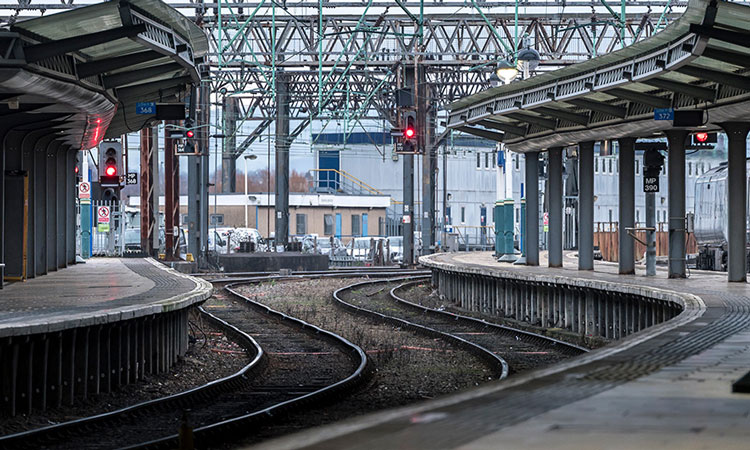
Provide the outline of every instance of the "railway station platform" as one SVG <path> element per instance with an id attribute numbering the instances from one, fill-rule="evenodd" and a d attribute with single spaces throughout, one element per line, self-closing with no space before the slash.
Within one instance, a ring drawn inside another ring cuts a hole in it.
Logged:
<path id="1" fill-rule="evenodd" d="M 446 298 L 473 310 L 499 311 L 507 317 L 523 314 L 531 321 L 587 335 L 595 334 L 612 339 L 611 344 L 551 367 L 481 386 L 477 389 L 407 407 L 359 417 L 264 443 L 254 448 L 357 449 L 428 449 L 671 448 L 747 448 L 750 437 L 750 394 L 733 393 L 733 384 L 750 370 L 750 284 L 727 282 L 725 273 L 693 272 L 688 279 L 668 279 L 666 271 L 659 271 L 656 277 L 645 277 L 639 268 L 634 275 L 617 275 L 617 264 L 597 263 L 594 271 L 578 271 L 576 258 L 568 254 L 562 268 L 530 267 L 496 262 L 490 253 L 473 252 L 429 255 L 419 261 L 433 270 L 433 283 Z"/>
<path id="2" fill-rule="evenodd" d="M 166 371 L 187 349 L 187 320 L 190 307 L 202 302 L 211 295 L 211 285 L 207 282 L 182 274 L 151 259 L 94 258 L 83 264 L 77 264 L 28 281 L 7 285 L 0 295 L 0 414 L 16 414 L 74 402 L 95 393 L 109 391 L 142 378 L 147 374 Z"/>

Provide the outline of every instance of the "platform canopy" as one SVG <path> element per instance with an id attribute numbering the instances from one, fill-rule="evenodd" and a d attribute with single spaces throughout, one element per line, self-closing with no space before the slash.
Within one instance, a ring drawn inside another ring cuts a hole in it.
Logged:
<path id="1" fill-rule="evenodd" d="M 747 74 L 750 63 L 750 6 L 725 1 L 691 0 L 685 14 L 656 35 L 615 52 L 561 69 L 485 91 L 452 103 L 447 127 L 505 143 L 512 150 L 521 152 L 540 151 L 553 147 L 623 137 L 651 137 L 673 127 L 671 120 L 655 120 L 654 109 L 704 110 L 705 129 L 718 129 L 717 123 L 750 119 L 750 78 Z"/>
<path id="2" fill-rule="evenodd" d="M 114 0 L 20 22 L 0 33 L 0 112 L 7 119 L 0 128 L 37 130 L 47 128 L 53 131 L 72 148 L 92 148 L 104 138 L 115 138 L 126 132 L 139 130 L 153 120 L 154 116 L 136 114 L 136 102 L 175 102 L 184 97 L 189 85 L 200 81 L 199 66 L 208 49 L 208 41 L 204 32 L 191 21 L 169 6 L 157 0 Z"/>

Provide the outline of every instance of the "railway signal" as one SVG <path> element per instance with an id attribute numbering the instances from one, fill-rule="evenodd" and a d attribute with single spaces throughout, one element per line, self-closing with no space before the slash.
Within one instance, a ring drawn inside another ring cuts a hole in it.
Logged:
<path id="1" fill-rule="evenodd" d="M 419 152 L 418 147 L 418 137 L 419 133 L 416 124 L 416 111 L 404 111 L 403 133 L 401 137 L 402 141 L 401 149 L 397 153 L 411 154 L 415 154 Z"/>
<path id="2" fill-rule="evenodd" d="M 691 137 L 691 144 L 688 148 L 697 149 L 713 149 L 718 140 L 718 134 L 715 132 L 702 131 L 694 133 Z"/>
<path id="3" fill-rule="evenodd" d="M 112 142 L 102 142 L 99 147 L 99 182 L 102 187 L 111 187 L 119 190 L 121 185 L 120 180 L 120 175 L 122 175 L 122 146 L 120 142 L 110 141 Z"/>

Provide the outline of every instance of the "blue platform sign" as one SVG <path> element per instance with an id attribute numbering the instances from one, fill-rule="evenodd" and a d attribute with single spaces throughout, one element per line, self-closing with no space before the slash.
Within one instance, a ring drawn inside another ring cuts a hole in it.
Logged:
<path id="1" fill-rule="evenodd" d="M 674 120 L 674 108 L 655 108 L 654 111 L 654 120 Z"/>
<path id="2" fill-rule="evenodd" d="M 136 114 L 143 115 L 151 115 L 156 114 L 156 102 L 136 102 Z"/>

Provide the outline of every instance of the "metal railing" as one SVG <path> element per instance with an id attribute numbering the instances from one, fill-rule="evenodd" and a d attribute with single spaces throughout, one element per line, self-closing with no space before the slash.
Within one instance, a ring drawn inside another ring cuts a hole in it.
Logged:
<path id="1" fill-rule="evenodd" d="M 313 190 L 316 192 L 343 193 L 361 195 L 371 195 L 386 196 L 386 194 L 345 171 L 336 169 L 312 169 L 314 175 Z"/>

